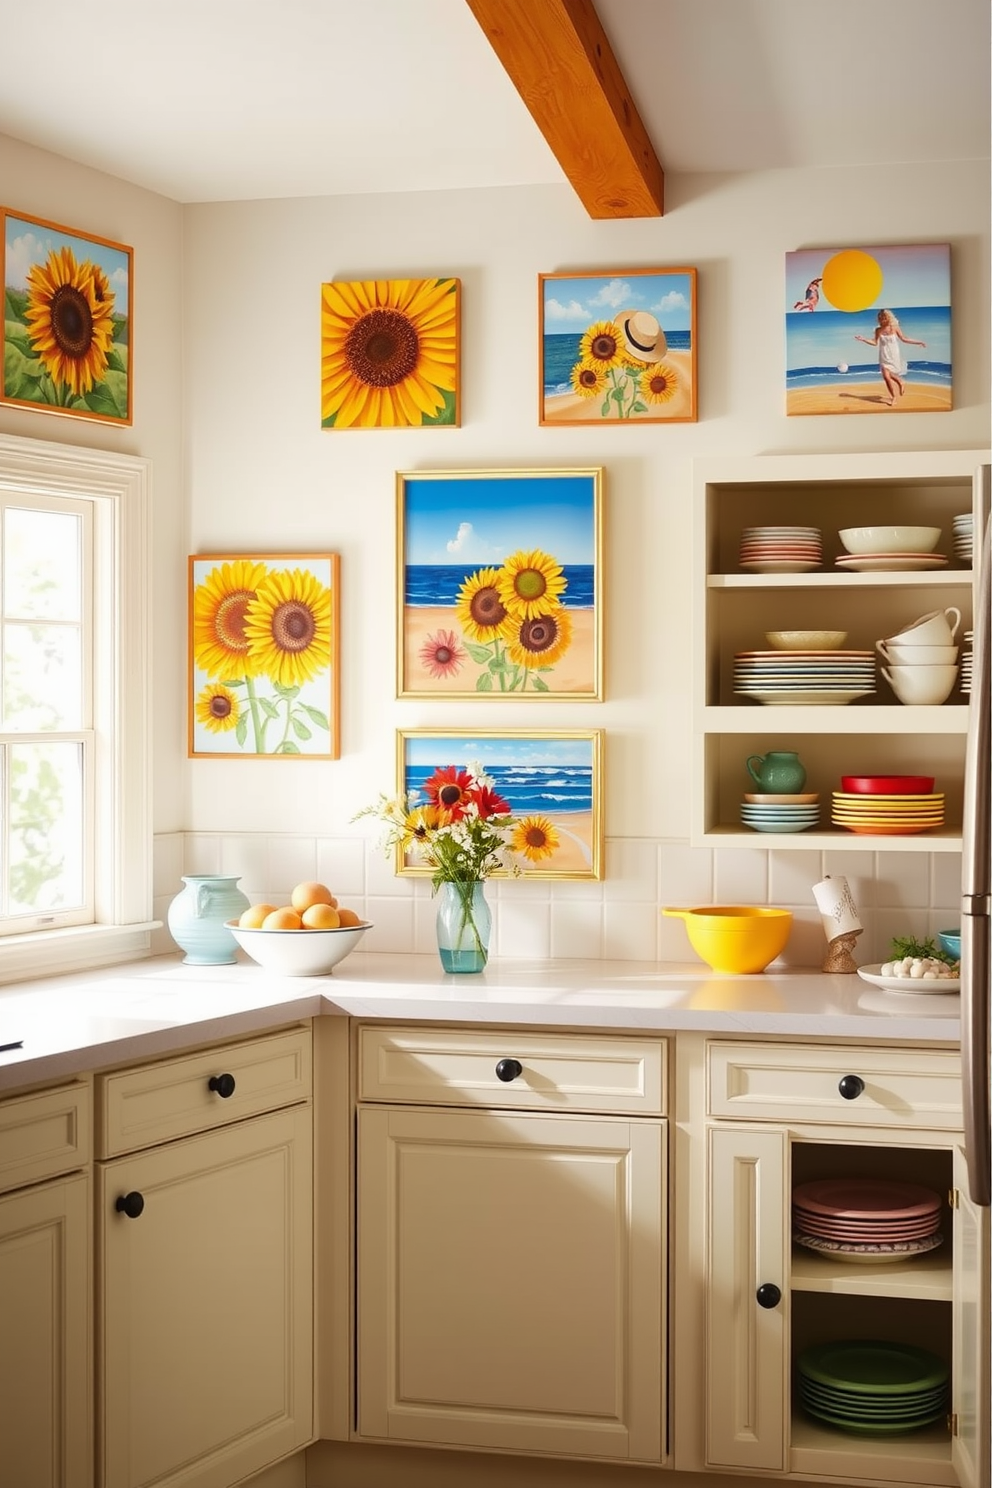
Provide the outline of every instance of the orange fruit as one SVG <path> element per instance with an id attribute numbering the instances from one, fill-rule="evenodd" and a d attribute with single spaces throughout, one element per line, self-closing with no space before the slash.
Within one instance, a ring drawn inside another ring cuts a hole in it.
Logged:
<path id="1" fill-rule="evenodd" d="M 275 909 L 263 921 L 261 928 L 267 930 L 297 930 L 302 928 L 301 915 L 289 906 Z"/>
<path id="2" fill-rule="evenodd" d="M 307 929 L 327 929 L 338 928 L 340 924 L 339 913 L 335 907 L 326 903 L 317 903 L 309 906 L 302 914 L 302 926 Z"/>
<path id="3" fill-rule="evenodd" d="M 339 923 L 341 927 L 355 927 L 362 923 L 360 916 L 355 911 L 348 908 L 338 908 Z"/>
<path id="4" fill-rule="evenodd" d="M 304 881 L 295 886 L 291 894 L 291 905 L 300 914 L 310 907 L 316 904 L 323 904 L 336 907 L 337 901 L 326 886 L 318 882 L 312 881 Z"/>
<path id="5" fill-rule="evenodd" d="M 251 906 L 242 913 L 238 921 L 238 926 L 246 928 L 260 928 L 267 916 L 275 910 L 275 906 L 265 903 Z"/>

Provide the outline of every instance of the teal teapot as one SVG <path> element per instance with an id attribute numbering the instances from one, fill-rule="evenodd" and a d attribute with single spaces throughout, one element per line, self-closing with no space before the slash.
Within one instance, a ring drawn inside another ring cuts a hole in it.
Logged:
<path id="1" fill-rule="evenodd" d="M 770 794 L 798 794 L 802 791 L 806 781 L 806 771 L 796 752 L 784 751 L 770 751 L 765 755 L 750 755 L 746 761 L 746 767 L 760 792 Z"/>

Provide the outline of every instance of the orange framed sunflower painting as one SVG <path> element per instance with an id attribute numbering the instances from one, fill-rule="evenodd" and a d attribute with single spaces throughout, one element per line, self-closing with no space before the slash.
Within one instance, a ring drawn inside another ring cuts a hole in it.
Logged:
<path id="1" fill-rule="evenodd" d="M 471 778 L 485 778 L 491 791 L 491 809 L 502 813 L 508 805 L 507 872 L 530 878 L 581 880 L 600 880 L 604 875 L 603 730 L 475 730 L 453 728 L 441 731 L 414 729 L 397 731 L 397 799 L 408 813 L 410 836 L 404 841 L 402 833 L 396 845 L 396 872 L 404 876 L 431 876 L 433 870 L 419 861 L 413 845 L 418 827 L 426 815 L 434 826 L 457 821 L 457 806 L 447 804 L 453 796 L 449 788 Z"/>
<path id="2" fill-rule="evenodd" d="M 132 328 L 132 248 L 0 207 L 2 224 L 4 305 L 4 366 L 0 402 L 105 423 L 130 425 L 133 421 L 131 362 Z"/>
<path id="3" fill-rule="evenodd" d="M 398 697 L 601 701 L 603 697 L 603 469 L 410 472 L 397 475 L 398 636 L 397 641 Z"/>
<path id="4" fill-rule="evenodd" d="M 327 429 L 439 426 L 460 424 L 460 282 L 456 277 L 323 283 L 321 303 L 321 425 Z"/>
<path id="5" fill-rule="evenodd" d="M 189 669 L 188 736 L 190 757 L 240 758 L 261 756 L 332 759 L 339 756 L 339 555 L 329 554 L 202 554 L 189 557 Z"/>
<path id="6" fill-rule="evenodd" d="M 539 274 L 539 425 L 695 422 L 697 415 L 696 270 L 692 268 L 630 270 L 591 274 Z"/>

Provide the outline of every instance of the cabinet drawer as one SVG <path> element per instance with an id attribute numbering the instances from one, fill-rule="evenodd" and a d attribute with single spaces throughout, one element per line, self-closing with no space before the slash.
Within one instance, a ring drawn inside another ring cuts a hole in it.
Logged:
<path id="1" fill-rule="evenodd" d="M 667 1106 L 665 1040 L 611 1040 L 570 1036 L 375 1027 L 359 1029 L 359 1095 L 362 1100 L 406 1103 L 653 1114 L 663 1114 Z M 505 1079 L 495 1072 L 502 1061 L 516 1061 L 521 1071 L 504 1067 Z"/>
<path id="2" fill-rule="evenodd" d="M 708 1111 L 710 1116 L 907 1129 L 959 1130 L 963 1121 L 959 1054 L 952 1052 L 863 1047 L 839 1048 L 798 1044 L 786 1046 L 711 1042 L 708 1048 Z M 864 1087 L 849 1099 L 838 1088 L 845 1077 L 855 1077 L 848 1088 L 857 1092 L 859 1080 Z"/>
<path id="3" fill-rule="evenodd" d="M 0 1193 L 81 1168 L 91 1160 L 91 1133 L 90 1085 L 81 1081 L 67 1086 L 0 1102 Z"/>
<path id="4" fill-rule="evenodd" d="M 306 1100 L 312 1092 L 311 1036 L 308 1028 L 206 1050 L 97 1077 L 97 1157 L 106 1158 L 220 1126 Z M 226 1097 L 209 1083 L 226 1075 L 233 1079 L 233 1091 Z"/>

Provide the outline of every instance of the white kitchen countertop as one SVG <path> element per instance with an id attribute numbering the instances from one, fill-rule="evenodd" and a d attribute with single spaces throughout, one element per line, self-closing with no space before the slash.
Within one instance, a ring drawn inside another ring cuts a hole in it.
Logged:
<path id="1" fill-rule="evenodd" d="M 960 997 L 956 994 L 904 994 L 878 990 L 857 976 L 794 971 L 741 976 L 714 974 L 700 963 L 516 960 L 494 961 L 479 975 L 445 975 L 435 955 L 406 956 L 356 952 L 326 977 L 278 978 L 245 959 L 229 966 L 187 967 L 178 954 L 77 974 L 0 987 L 0 1045 L 20 1038 L 23 1048 L 0 1053 L 0 1092 L 160 1055 L 320 1015 L 649 1033 L 693 1030 L 740 1037 L 777 1036 L 957 1045 L 960 1035 Z"/>

